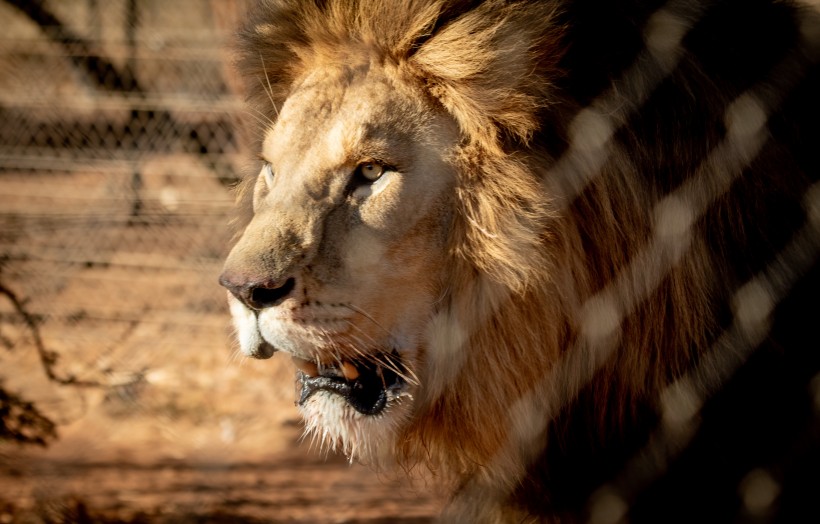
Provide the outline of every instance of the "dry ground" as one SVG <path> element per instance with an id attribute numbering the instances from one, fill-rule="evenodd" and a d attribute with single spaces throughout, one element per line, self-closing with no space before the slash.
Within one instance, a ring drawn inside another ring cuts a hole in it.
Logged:
<path id="1" fill-rule="evenodd" d="M 0 445 L 0 523 L 75 522 L 282 522 L 304 523 L 427 522 L 440 505 L 425 480 L 411 482 L 401 473 L 377 474 L 366 466 L 349 464 L 344 458 L 316 450 L 300 438 L 302 429 L 291 397 L 293 380 L 290 361 L 281 356 L 265 362 L 244 362 L 225 352 L 198 351 L 196 340 L 208 338 L 199 327 L 193 345 L 180 352 L 161 351 L 164 363 L 154 362 L 140 383 L 89 390 L 55 386 L 42 378 L 32 357 L 15 349 L 16 360 L 5 359 L 2 373 L 7 384 L 14 384 L 58 422 L 59 439 L 45 449 Z M 225 321 L 214 315 L 211 320 L 221 326 Z"/>
<path id="2" fill-rule="evenodd" d="M 0 107 L 0 281 L 25 304 L 46 350 L 57 354 L 56 374 L 103 384 L 89 389 L 58 385 L 47 379 L 36 350 L 37 340 L 8 297 L 0 295 L 0 386 L 31 401 L 58 425 L 59 438 L 46 449 L 20 447 L 0 441 L 0 524 L 54 522 L 424 522 L 440 504 L 421 480 L 411 486 L 403 477 L 377 476 L 371 470 L 318 452 L 300 441 L 301 427 L 294 405 L 294 376 L 291 362 L 282 356 L 264 362 L 244 361 L 233 347 L 224 292 L 215 282 L 229 243 L 233 196 L 219 181 L 211 161 L 228 162 L 239 173 L 247 158 L 228 136 L 213 136 L 206 156 L 183 145 L 193 123 L 250 119 L 231 87 L 236 83 L 223 47 L 246 1 L 240 0 L 138 1 L 134 20 L 127 18 L 127 2 L 49 1 L 42 3 L 121 71 L 129 60 L 146 92 L 143 98 L 99 88 L 84 68 L 72 66 L 69 54 L 84 52 L 50 43 L 43 29 L 0 0 Z M 173 115 L 175 125 L 144 130 L 133 109 Z M 132 135 L 148 142 L 132 149 L 117 144 L 111 129 L 127 122 Z M 88 149 L 73 150 L 54 132 L 55 126 L 78 143 L 87 138 Z M 131 51 L 125 44 L 130 33 L 137 47 Z"/>
<path id="3" fill-rule="evenodd" d="M 57 385 L 46 378 L 32 334 L 8 298 L 0 295 L 0 377 L 3 387 L 31 401 L 58 424 L 59 438 L 44 450 L 0 443 L 0 523 L 83 522 L 262 522 L 323 523 L 427 522 L 441 504 L 424 481 L 408 482 L 403 474 L 376 475 L 371 469 L 316 450 L 300 439 L 302 430 L 294 402 L 294 367 L 283 354 L 266 361 L 246 360 L 236 353 L 223 291 L 216 282 L 222 258 L 231 241 L 227 225 L 233 197 L 204 173 L 193 177 L 192 164 L 179 161 L 187 177 L 151 176 L 150 165 L 144 169 L 145 191 L 156 193 L 173 186 L 182 207 L 162 210 L 156 200 L 146 200 L 151 206 L 139 220 L 129 221 L 128 192 L 117 189 L 128 177 L 110 172 L 51 175 L 4 173 L 0 179 L 0 280 L 23 300 L 47 349 L 59 355 L 54 371 L 60 376 L 100 382 L 103 387 L 81 388 Z M 112 207 L 101 209 L 109 193 Z"/>
<path id="4" fill-rule="evenodd" d="M 52 453 L 30 453 L 4 456 L 0 472 L 0 522 L 141 522 L 354 523 L 414 523 L 429 522 L 437 504 L 422 487 L 413 487 L 397 479 L 380 478 L 363 466 L 350 466 L 343 460 L 331 458 L 324 460 L 298 447 L 287 453 L 280 453 L 264 459 L 228 460 L 218 455 L 211 458 L 137 461 L 122 458 L 116 459 L 79 460 L 59 457 Z"/>

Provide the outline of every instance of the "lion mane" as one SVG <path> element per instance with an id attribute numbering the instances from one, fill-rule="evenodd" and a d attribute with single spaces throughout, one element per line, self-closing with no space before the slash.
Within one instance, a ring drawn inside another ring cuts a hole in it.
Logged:
<path id="1" fill-rule="evenodd" d="M 358 55 L 376 56 L 401 71 L 403 80 L 456 121 L 461 139 L 449 158 L 457 174 L 446 256 L 449 281 L 426 330 L 438 349 L 421 355 L 426 372 L 409 421 L 395 440 L 394 457 L 408 468 L 423 463 L 454 490 L 444 522 L 586 521 L 604 514 L 651 522 L 685 521 L 708 515 L 735 515 L 742 510 L 741 479 L 758 464 L 785 487 L 800 471 L 783 451 L 819 424 L 808 408 L 787 417 L 778 405 L 810 402 L 798 393 L 818 371 L 816 334 L 807 327 L 817 320 L 818 174 L 818 39 L 813 14 L 788 2 L 644 2 L 416 0 L 266 1 L 256 5 L 239 37 L 237 66 L 246 82 L 249 104 L 262 121 L 251 135 L 261 140 L 266 122 L 274 122 L 298 79 L 322 63 L 354 63 Z M 252 181 L 239 190 L 244 209 L 251 209 Z M 787 514 L 803 502 L 784 498 L 779 510 Z M 817 441 L 796 453 L 817 458 Z"/>

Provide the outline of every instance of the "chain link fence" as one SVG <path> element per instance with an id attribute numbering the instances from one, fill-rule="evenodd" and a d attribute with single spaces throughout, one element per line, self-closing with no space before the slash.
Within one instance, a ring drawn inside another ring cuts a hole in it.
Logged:
<path id="1" fill-rule="evenodd" d="M 272 359 L 259 368 L 233 366 L 226 298 L 215 282 L 230 243 L 233 200 L 230 188 L 245 167 L 241 121 L 248 119 L 234 83 L 224 43 L 248 0 L 47 0 L 40 2 L 0 0 L 3 33 L 0 37 L 0 388 L 15 394 L 17 408 L 32 400 L 46 418 L 67 424 L 99 407 L 106 423 L 148 415 L 152 422 L 145 430 L 188 451 L 199 446 L 209 454 L 217 448 L 199 445 L 214 431 L 220 443 L 259 442 L 249 435 L 295 416 L 293 409 L 260 422 L 250 415 L 270 391 L 271 376 L 284 359 Z M 646 50 L 612 90 L 601 95 L 576 117 L 573 143 L 554 168 L 551 191 L 570 202 L 597 176 L 610 151 L 612 136 L 629 116 L 626 108 L 637 110 L 677 65 L 681 40 L 692 24 L 690 10 L 699 3 L 672 1 L 656 13 L 646 32 Z M 727 189 L 695 181 L 657 203 L 658 225 L 646 247 L 610 286 L 584 303 L 589 322 L 573 357 L 600 365 L 610 354 L 607 341 L 684 255 L 694 222 Z M 742 306 L 716 346 L 728 345 L 739 353 L 724 369 L 705 358 L 706 385 L 717 390 L 757 346 L 769 314 L 816 261 L 820 248 L 816 183 L 806 191 L 806 224 L 773 262 L 736 291 Z M 664 392 L 670 415 L 651 440 L 620 473 L 616 486 L 604 486 L 591 503 L 592 523 L 620 522 L 637 492 L 688 445 L 692 428 L 704 399 L 692 393 L 691 377 L 685 375 Z M 793 86 L 781 84 L 782 89 L 748 90 L 726 109 L 727 139 L 706 162 L 722 162 L 727 186 L 758 153 L 771 114 Z M 511 447 L 542 437 L 547 421 L 532 415 L 533 425 L 512 436 Z M 105 434 L 110 439 L 140 438 L 153 443 L 158 437 L 135 435 L 134 425 Z M 542 399 L 524 396 L 514 413 L 538 413 Z M 561 388 L 560 370 L 580 365 L 570 360 L 559 363 L 547 378 Z M 182 435 L 181 419 L 208 431 Z M 818 403 L 820 387 L 816 376 L 805 393 Z M 54 438 L 47 425 L 42 425 L 40 438 Z M 286 389 L 279 401 L 292 404 L 291 391 Z M 280 377 L 292 383 L 292 375 L 285 369 Z M 74 445 L 84 442 L 67 429 Z M 0 406 L 14 403 L 0 397 Z"/>
<path id="2" fill-rule="evenodd" d="M 228 39 L 247 2 L 194 0 L 174 2 L 123 0 L 22 1 L 0 2 L 0 211 L 0 378 L 4 389 L 42 410 L 40 414 L 59 423 L 72 422 L 99 404 L 107 414 L 151 410 L 170 420 L 188 415 L 201 420 L 212 409 L 224 427 L 239 410 L 222 390 L 254 376 L 253 371 L 237 369 L 223 290 L 215 282 L 232 235 L 229 226 L 233 205 L 232 187 L 243 168 L 241 125 L 244 108 L 231 74 Z M 267 387 L 269 378 L 259 374 L 260 388 Z M 17 433 L 23 441 L 37 436 Z"/>
<path id="3" fill-rule="evenodd" d="M 235 211 L 232 187 L 248 166 L 242 122 L 257 117 L 247 112 L 231 66 L 230 37 L 251 0 L 0 0 L 0 399 L 0 522 L 241 522 L 271 521 L 272 516 L 292 522 L 324 522 L 331 518 L 375 518 L 395 513 L 413 517 L 434 515 L 432 496 L 363 472 L 365 468 L 329 459 L 297 444 L 303 431 L 293 406 L 294 380 L 290 362 L 283 358 L 261 363 L 243 358 L 234 344 L 224 290 L 216 282 L 233 235 L 230 223 Z"/>

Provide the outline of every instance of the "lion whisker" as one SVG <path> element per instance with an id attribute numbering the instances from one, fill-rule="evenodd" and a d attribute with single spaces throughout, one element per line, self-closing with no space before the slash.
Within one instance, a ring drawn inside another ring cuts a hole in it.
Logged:
<path id="1" fill-rule="evenodd" d="M 373 363 L 387 368 L 395 373 L 405 381 L 410 384 L 417 386 L 421 384 L 417 376 L 412 370 L 408 369 L 402 370 L 387 354 L 366 354 L 359 349 L 354 345 L 354 349 L 359 355 L 364 357 Z M 367 342 L 369 341 L 371 346 L 378 346 L 378 344 L 373 338 L 354 323 L 348 320 L 345 320 L 352 328 L 356 330 L 364 337 L 368 339 L 367 341 L 359 337 L 355 337 L 354 341 Z"/>
<path id="2" fill-rule="evenodd" d="M 266 91 L 263 84 L 263 90 L 265 90 L 271 102 L 273 109 L 276 114 L 277 118 L 279 117 L 278 109 L 274 101 L 273 96 L 273 91 L 265 64 L 264 59 L 260 52 L 260 59 L 267 84 L 268 89 Z M 261 78 L 260 81 L 261 84 Z"/>
<path id="3" fill-rule="evenodd" d="M 227 365 L 236 365 L 241 368 L 246 364 L 248 360 L 248 356 L 244 353 L 240 347 L 238 347 L 233 350 L 231 355 L 228 359 Z"/>
<path id="4" fill-rule="evenodd" d="M 260 125 L 265 126 L 269 124 L 271 125 L 275 123 L 268 117 L 268 116 L 261 112 L 257 109 L 252 107 L 253 111 L 255 111 L 258 115 L 246 110 L 245 113 L 255 119 Z"/>
<path id="5" fill-rule="evenodd" d="M 344 306 L 353 311 L 360 314 L 370 321 L 375 325 L 384 331 L 388 336 L 393 334 L 386 328 L 373 318 L 371 315 L 361 308 L 347 302 Z"/>

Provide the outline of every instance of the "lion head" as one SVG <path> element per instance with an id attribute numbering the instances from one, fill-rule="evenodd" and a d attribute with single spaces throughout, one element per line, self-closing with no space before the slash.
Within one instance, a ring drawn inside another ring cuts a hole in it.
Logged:
<path id="1" fill-rule="evenodd" d="M 520 32 L 528 16 L 550 17 L 549 6 L 532 7 L 526 12 L 486 7 L 459 17 L 439 1 L 395 8 L 380 2 L 359 2 L 348 5 L 265 5 L 243 35 L 246 52 L 240 64 L 249 79 L 254 107 L 261 116 L 259 151 L 262 166 L 243 196 L 253 214 L 226 262 L 221 281 L 230 291 L 229 299 L 243 353 L 263 359 L 278 351 L 292 355 L 301 389 L 298 405 L 310 429 L 354 456 L 374 458 L 406 440 L 400 437 L 435 411 L 467 408 L 466 402 L 503 402 L 509 392 L 496 391 L 478 378 L 489 373 L 511 380 L 522 371 L 489 355 L 459 355 L 470 337 L 479 337 L 475 318 L 487 319 L 506 293 L 523 296 L 542 286 L 549 261 L 540 247 L 548 240 L 549 201 L 524 160 L 508 155 L 508 146 L 527 142 L 550 86 L 534 80 L 558 59 L 541 51 L 541 60 L 524 59 L 530 47 L 549 47 L 552 41 L 543 35 L 522 41 Z M 486 428 L 475 427 L 477 445 L 486 448 Z M 455 56 L 468 58 L 457 71 L 450 67 Z M 395 27 L 380 27 L 379 20 L 395 20 Z M 505 63 L 506 76 L 495 74 L 499 63 Z M 445 400 L 460 379 L 459 394 Z M 430 35 L 448 16 L 454 20 Z M 484 48 L 471 47 L 477 38 Z"/>
<path id="2" fill-rule="evenodd" d="M 542 484 L 560 484 L 560 467 L 544 477 L 536 471 L 548 440 L 567 450 L 589 441 L 589 450 L 629 441 L 635 422 L 652 427 L 662 415 L 664 392 L 700 359 L 717 338 L 727 310 L 716 306 L 740 280 L 726 264 L 727 249 L 708 246 L 730 242 L 741 252 L 755 242 L 736 207 L 721 194 L 742 169 L 760 129 L 761 100 L 748 93 L 731 104 L 727 90 L 702 98 L 692 85 L 714 85 L 679 47 L 691 13 L 645 13 L 647 51 L 635 63 L 657 69 L 629 77 L 593 103 L 583 92 L 615 71 L 585 71 L 566 81 L 565 65 L 582 58 L 599 67 L 582 45 L 566 60 L 567 3 L 544 1 L 287 1 L 262 2 L 240 35 L 239 60 L 257 125 L 258 170 L 240 189 L 244 228 L 228 257 L 220 281 L 226 287 L 241 349 L 249 357 L 268 358 L 278 351 L 293 358 L 298 387 L 297 403 L 310 434 L 355 459 L 423 463 L 453 479 L 468 503 L 454 510 L 463 521 L 513 519 L 502 507 L 532 507 L 510 501 Z M 725 121 L 690 132 L 693 120 L 661 112 L 647 94 L 667 76 L 685 86 L 686 104 L 727 107 Z M 646 129 L 615 135 L 637 105 L 646 103 Z M 806 184 L 772 176 L 765 194 L 791 195 Z M 701 158 L 726 135 L 728 158 L 735 139 L 744 141 L 735 159 Z M 579 484 L 601 482 L 601 476 L 577 479 Z"/>
<path id="3" fill-rule="evenodd" d="M 340 66 L 321 64 L 298 80 L 266 134 L 260 153 L 264 164 L 253 188 L 253 217 L 227 261 L 223 280 L 232 291 L 231 307 L 238 321 L 242 349 L 251 356 L 268 357 L 274 349 L 291 354 L 299 369 L 303 392 L 299 404 L 308 422 L 353 453 L 372 446 L 372 436 L 380 436 L 405 423 L 418 381 L 416 366 L 428 319 L 446 286 L 448 232 L 452 226 L 451 200 L 456 176 L 449 157 L 459 137 L 454 123 L 409 85 L 397 65 L 380 65 L 377 55 Z"/>

